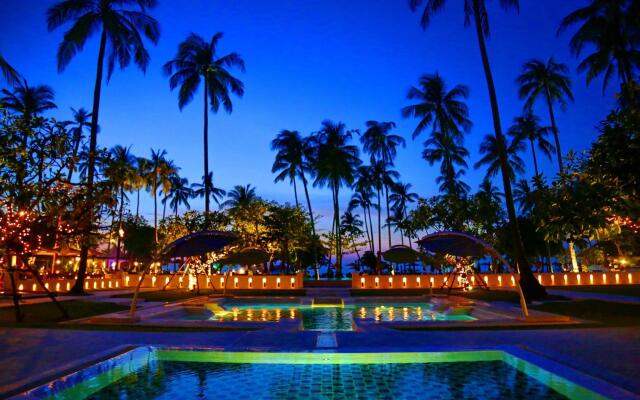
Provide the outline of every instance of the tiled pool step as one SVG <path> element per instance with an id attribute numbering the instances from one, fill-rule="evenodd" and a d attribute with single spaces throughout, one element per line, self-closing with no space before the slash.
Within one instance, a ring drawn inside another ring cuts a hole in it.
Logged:
<path id="1" fill-rule="evenodd" d="M 316 348 L 321 349 L 337 348 L 338 345 L 336 335 L 334 332 L 321 332 L 317 334 L 316 344 Z"/>

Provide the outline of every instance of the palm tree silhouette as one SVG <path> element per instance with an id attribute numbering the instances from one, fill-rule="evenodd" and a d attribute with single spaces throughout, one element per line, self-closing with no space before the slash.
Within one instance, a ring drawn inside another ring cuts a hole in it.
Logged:
<path id="1" fill-rule="evenodd" d="M 227 200 L 223 202 L 221 206 L 226 208 L 235 209 L 242 208 L 248 206 L 255 201 L 259 199 L 255 191 L 255 187 L 251 187 L 251 184 L 244 185 L 246 186 L 237 185 L 231 190 L 227 194 Z"/>
<path id="2" fill-rule="evenodd" d="M 532 60 L 524 64 L 522 73 L 517 77 L 517 83 L 519 86 L 519 94 L 520 98 L 525 100 L 525 110 L 531 110 L 536 100 L 541 97 L 545 99 L 548 110 L 555 142 L 555 149 L 557 153 L 559 172 L 562 173 L 563 169 L 563 163 L 557 124 L 553 107 L 554 103 L 560 104 L 561 109 L 565 109 L 567 104 L 567 100 L 573 101 L 573 95 L 571 89 L 571 82 L 568 76 L 569 70 L 565 64 L 558 63 L 551 57 L 547 62 L 537 59 Z"/>
<path id="3" fill-rule="evenodd" d="M 612 75 L 616 72 L 623 86 L 634 80 L 634 71 L 640 68 L 640 36 L 638 32 L 638 16 L 640 12 L 640 8 L 635 1 L 629 1 L 591 0 L 590 4 L 571 13 L 563 19 L 558 30 L 558 35 L 573 25 L 581 24 L 570 40 L 570 48 L 576 57 L 580 56 L 584 49 L 590 47 L 595 49 L 592 53 L 585 57 L 578 66 L 578 72 L 587 72 L 587 84 L 600 75 L 603 75 L 603 93 Z"/>
<path id="4" fill-rule="evenodd" d="M 466 169 L 468 165 L 465 158 L 469 156 L 469 152 L 459 141 L 457 142 L 450 134 L 441 132 L 433 132 L 430 138 L 424 143 L 425 148 L 422 154 L 423 158 L 432 165 L 436 162 L 441 162 L 440 169 L 441 174 L 436 181 L 443 184 L 440 190 L 450 193 L 460 194 L 458 189 L 462 189 L 467 188 L 464 192 L 469 190 L 465 183 L 462 187 L 457 179 L 464 173 L 462 170 L 456 171 L 456 166 Z"/>
<path id="5" fill-rule="evenodd" d="M 361 137 L 361 142 L 363 145 L 363 150 L 370 155 L 371 164 L 379 160 L 385 168 L 383 172 L 383 183 L 386 200 L 386 216 L 388 220 L 390 215 L 389 198 L 389 186 L 397 176 L 397 172 L 387 169 L 394 165 L 394 160 L 397 154 L 397 147 L 406 145 L 405 139 L 400 136 L 388 133 L 396 126 L 394 122 L 387 122 L 367 121 L 365 124 L 367 128 L 365 132 Z M 391 245 L 391 229 L 389 226 L 388 231 L 388 238 L 389 248 Z"/>
<path id="6" fill-rule="evenodd" d="M 304 154 L 304 149 L 303 140 L 298 131 L 282 130 L 271 143 L 271 149 L 277 151 L 275 160 L 272 169 L 272 173 L 278 173 L 274 181 L 277 182 L 283 181 L 288 178 L 294 189 L 294 194 L 296 207 L 299 207 L 296 179 L 303 164 Z"/>
<path id="7" fill-rule="evenodd" d="M 494 126 L 495 142 L 499 164 L 503 182 L 507 212 L 514 240 L 515 259 L 520 273 L 520 282 L 526 298 L 537 298 L 546 296 L 546 292 L 533 275 L 526 257 L 523 243 L 518 224 L 512 193 L 506 140 L 503 134 L 497 97 L 493 76 L 489 61 L 486 45 L 486 40 L 489 36 L 490 29 L 489 24 L 489 17 L 486 5 L 486 0 L 464 0 L 464 2 L 455 2 L 462 5 L 465 18 L 465 26 L 471 25 L 472 21 L 475 28 L 492 111 L 492 117 Z M 425 4 L 421 17 L 421 25 L 424 30 L 431 23 L 431 18 L 445 6 L 447 0 L 409 0 L 410 8 L 415 11 L 420 5 Z M 519 0 L 501 0 L 499 3 L 502 8 L 519 11 Z"/>
<path id="8" fill-rule="evenodd" d="M 157 200 L 158 190 L 162 189 L 163 194 L 167 195 L 171 188 L 171 182 L 170 177 L 176 173 L 178 169 L 173 163 L 173 162 L 166 159 L 167 151 L 161 149 L 155 150 L 151 149 L 151 155 L 149 162 L 146 178 L 146 184 L 147 188 L 151 193 L 154 200 L 154 234 L 156 246 L 158 242 L 157 216 Z"/>
<path id="9" fill-rule="evenodd" d="M 389 198 L 392 203 L 392 208 L 397 211 L 395 221 L 407 221 L 407 216 L 408 204 L 418 201 L 419 197 L 417 193 L 411 192 L 412 185 L 410 183 L 404 184 L 399 182 L 391 187 L 392 192 Z M 409 244 L 412 249 L 411 239 L 409 236 Z M 398 226 L 400 229 L 402 239 L 402 231 L 401 226 Z"/>
<path id="10" fill-rule="evenodd" d="M 71 134 L 72 144 L 72 152 L 68 168 L 67 182 L 70 183 L 75 169 L 75 164 L 82 141 L 85 137 L 84 134 L 84 130 L 90 126 L 91 113 L 83 108 L 77 109 L 71 108 L 74 120 L 69 122 L 70 127 L 69 132 Z"/>
<path id="11" fill-rule="evenodd" d="M 209 171 L 206 182 L 203 176 L 202 179 L 202 183 L 192 183 L 191 188 L 193 193 L 193 197 L 197 197 L 204 198 L 207 194 L 207 187 L 209 191 L 209 197 L 219 206 L 221 205 L 220 201 L 223 199 L 226 194 L 226 191 L 213 185 L 213 172 Z"/>
<path id="12" fill-rule="evenodd" d="M 171 209 L 177 218 L 179 206 L 184 205 L 188 211 L 190 208 L 189 200 L 194 197 L 194 191 L 189 185 L 188 179 L 181 177 L 175 174 L 170 177 L 171 183 L 171 188 L 168 196 L 162 202 L 168 201 Z"/>
<path id="13" fill-rule="evenodd" d="M 533 192 L 527 180 L 525 179 L 521 179 L 516 182 L 514 189 L 514 199 L 519 206 L 520 212 L 524 214 L 528 214 L 534 209 L 535 205 L 535 201 L 533 197 Z"/>
<path id="14" fill-rule="evenodd" d="M 357 168 L 355 181 L 353 187 L 354 192 L 350 200 L 348 207 L 349 210 L 353 210 L 359 207 L 362 209 L 363 213 L 365 229 L 371 252 L 375 255 L 375 247 L 373 235 L 373 222 L 371 216 L 371 208 L 376 206 L 373 203 L 373 199 L 376 196 L 372 189 L 371 179 L 368 166 L 361 166 Z"/>
<path id="15" fill-rule="evenodd" d="M 217 113 L 221 104 L 227 113 L 231 113 L 233 107 L 230 95 L 234 94 L 240 97 L 244 94 L 244 86 L 240 80 L 231 75 L 228 68 L 237 67 L 244 72 L 245 68 L 243 59 L 237 53 L 233 52 L 220 57 L 217 53 L 217 44 L 224 34 L 220 33 L 214 34 L 208 43 L 200 36 L 192 32 L 184 41 L 180 43 L 175 58 L 165 63 L 163 68 L 166 75 L 170 76 L 169 83 L 171 91 L 179 86 L 179 106 L 180 110 L 192 100 L 202 80 L 204 89 L 204 136 L 203 140 L 204 158 L 204 176 L 209 176 L 208 143 L 208 102 L 212 112 Z M 210 208 L 210 190 L 209 183 L 205 181 L 205 212 L 209 214 Z"/>
<path id="16" fill-rule="evenodd" d="M 46 85 L 29 86 L 28 81 L 24 80 L 17 84 L 15 88 L 11 91 L 7 89 L 2 89 L 3 96 L 0 100 L 0 104 L 7 109 L 16 112 L 25 120 L 27 124 L 30 124 L 33 118 L 48 110 L 58 108 L 54 102 L 54 92 L 52 88 Z"/>
<path id="17" fill-rule="evenodd" d="M 461 139 L 464 133 L 469 132 L 472 126 L 469 116 L 468 108 L 464 101 L 469 97 L 469 89 L 463 85 L 457 85 L 449 91 L 443 79 L 439 73 L 421 75 L 419 82 L 419 87 L 411 87 L 406 95 L 409 100 L 418 100 L 419 102 L 400 109 L 404 118 L 421 118 L 412 135 L 413 140 L 430 126 L 433 132 L 441 132 L 446 133 L 456 140 Z"/>
<path id="18" fill-rule="evenodd" d="M 482 166 L 487 165 L 487 170 L 485 176 L 486 179 L 496 176 L 502 169 L 499 153 L 498 142 L 495 135 L 486 134 L 480 146 L 479 153 L 484 156 L 474 164 L 474 168 L 478 169 Z M 511 140 L 507 145 L 506 150 L 508 158 L 507 176 L 511 181 L 515 180 L 517 174 L 521 174 L 525 172 L 524 162 L 518 153 L 524 151 L 525 147 L 524 141 L 516 140 Z"/>
<path id="19" fill-rule="evenodd" d="M 140 194 L 141 189 L 148 187 L 147 186 L 148 177 L 151 163 L 150 160 L 143 157 L 136 157 L 136 169 L 133 181 L 132 189 L 136 191 L 136 220 L 139 216 Z"/>
<path id="20" fill-rule="evenodd" d="M 540 118 L 534 115 L 530 109 L 523 115 L 514 119 L 514 124 L 508 129 L 508 134 L 511 135 L 514 141 L 522 141 L 526 140 L 530 142 L 534 166 L 535 176 L 539 176 L 538 164 L 535 149 L 536 145 L 542 153 L 550 159 L 552 158 L 552 154 L 555 150 L 554 146 L 544 137 L 548 135 L 550 128 L 540 126 Z"/>
<path id="21" fill-rule="evenodd" d="M 10 65 L 2 55 L 0 55 L 0 74 L 8 84 L 12 86 L 19 84 L 21 78 L 19 73 Z"/>
<path id="22" fill-rule="evenodd" d="M 345 125 L 341 122 L 335 123 L 329 120 L 324 120 L 320 130 L 313 137 L 313 167 L 315 174 L 314 186 L 329 186 L 332 192 L 334 213 L 333 220 L 333 227 L 336 234 L 336 273 L 338 277 L 342 277 L 342 267 L 341 238 L 339 232 L 340 221 L 339 190 L 345 184 L 349 186 L 354 182 L 356 168 L 361 162 L 358 156 L 359 152 L 357 146 L 349 144 L 352 137 L 352 132 L 346 129 Z"/>
<path id="23" fill-rule="evenodd" d="M 58 71 L 62 72 L 77 53 L 81 51 L 89 38 L 99 32 L 100 36 L 96 76 L 93 95 L 93 103 L 88 156 L 86 188 L 87 197 L 88 223 L 84 229 L 77 280 L 70 292 L 75 293 L 83 293 L 87 264 L 87 259 L 90 243 L 88 239 L 93 227 L 93 216 L 94 204 L 93 197 L 100 99 L 105 61 L 107 69 L 106 79 L 109 80 L 117 63 L 122 70 L 132 61 L 145 72 L 151 58 L 144 45 L 143 36 L 155 44 L 159 38 L 159 26 L 156 20 L 147 14 L 147 10 L 157 6 L 157 0 L 64 0 L 50 7 L 47 12 L 47 25 L 50 32 L 64 25 L 72 24 L 66 32 L 57 52 Z"/>

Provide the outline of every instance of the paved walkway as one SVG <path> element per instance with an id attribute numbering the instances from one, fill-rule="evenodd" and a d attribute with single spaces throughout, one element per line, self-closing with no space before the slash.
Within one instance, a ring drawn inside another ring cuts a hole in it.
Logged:
<path id="1" fill-rule="evenodd" d="M 563 290 L 556 290 L 548 287 L 547 290 L 549 294 L 558 295 L 578 299 L 590 299 L 607 301 L 640 304 L 640 295 L 636 297 L 636 296 L 621 295 L 604 293 L 590 292 L 577 291 Z"/>

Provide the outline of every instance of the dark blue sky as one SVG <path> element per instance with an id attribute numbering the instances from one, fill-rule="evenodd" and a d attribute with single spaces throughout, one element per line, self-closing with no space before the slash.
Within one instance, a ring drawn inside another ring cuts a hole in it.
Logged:
<path id="1" fill-rule="evenodd" d="M 235 100 L 233 114 L 210 115 L 210 156 L 216 185 L 228 189 L 236 184 L 252 183 L 263 198 L 293 202 L 293 191 L 286 183 L 274 184 L 270 170 L 274 155 L 268 145 L 278 131 L 285 128 L 308 133 L 317 129 L 324 118 L 345 122 L 349 128 L 362 128 L 366 120 L 396 121 L 396 133 L 407 137 L 408 147 L 400 151 L 396 164 L 402 180 L 411 183 L 423 198 L 437 193 L 438 166 L 430 167 L 421 157 L 423 137 L 411 142 L 410 136 L 417 121 L 401 119 L 399 109 L 406 104 L 405 93 L 421 74 L 439 72 L 450 86 L 466 83 L 472 91 L 468 102 L 474 127 L 465 142 L 471 152 L 470 167 L 478 158 L 479 143 L 492 126 L 488 97 L 474 31 L 463 27 L 462 0 L 452 0 L 425 33 L 419 28 L 418 15 L 411 13 L 405 0 L 196 0 L 160 1 L 159 7 L 150 13 L 161 23 L 162 33 L 159 46 L 148 46 L 152 61 L 146 75 L 135 68 L 115 72 L 110 83 L 103 89 L 99 146 L 131 145 L 135 155 L 148 156 L 151 148 L 165 148 L 192 183 L 202 176 L 202 92 L 180 113 L 176 93 L 169 91 L 167 78 L 161 73 L 161 65 L 174 56 L 178 44 L 191 31 L 208 38 L 218 30 L 226 33 L 220 45 L 220 52 L 238 51 L 246 61 L 247 72 L 238 74 L 247 87 L 244 98 Z M 0 52 L 33 84 L 49 84 L 54 88 L 59 109 L 49 114 L 59 118 L 69 118 L 69 107 L 91 107 L 98 39 L 93 39 L 62 74 L 57 74 L 55 56 L 63 31 L 46 32 L 45 11 L 55 0 L 3 0 L 0 4 Z M 493 1 L 488 2 L 492 32 L 488 45 L 505 129 L 522 110 L 514 82 L 523 62 L 533 57 L 553 57 L 575 69 L 577 62 L 568 51 L 568 35 L 557 38 L 555 33 L 562 16 L 585 4 L 586 0 L 521 0 L 521 14 L 506 13 Z M 573 74 L 575 102 L 557 116 L 563 149 L 585 150 L 598 134 L 594 128 L 613 105 L 613 92 L 602 94 L 600 80 L 587 87 L 583 75 Z M 329 191 L 318 189 L 311 192 L 314 205 L 329 226 L 331 206 Z M 475 190 L 485 172 L 470 169 L 465 179 Z M 543 169 L 547 175 L 555 173 L 555 163 L 543 161 Z M 150 218 L 151 201 L 146 199 L 142 206 Z M 537 111 L 545 122 L 549 118 L 542 106 Z M 529 153 L 522 155 L 532 170 Z M 202 202 L 194 199 L 192 206 L 202 208 Z M 341 200 L 345 205 L 349 196 L 346 191 Z"/>

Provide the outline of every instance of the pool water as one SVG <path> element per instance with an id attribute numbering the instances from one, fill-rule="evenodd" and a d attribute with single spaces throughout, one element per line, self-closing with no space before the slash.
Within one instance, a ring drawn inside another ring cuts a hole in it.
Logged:
<path id="1" fill-rule="evenodd" d="M 176 318 L 182 320 L 252 321 L 273 322 L 284 320 L 301 320 L 303 330 L 319 330 L 348 331 L 353 330 L 353 322 L 360 320 L 378 322 L 401 321 L 470 321 L 476 319 L 469 315 L 452 315 L 436 311 L 432 303 L 362 303 L 337 307 L 316 307 L 294 303 L 250 303 L 252 304 L 228 302 L 221 306 L 228 312 L 222 313 L 212 313 L 206 310 L 177 311 L 171 314 L 167 313 L 162 314 L 163 318 Z"/>
<path id="2" fill-rule="evenodd" d="M 51 383 L 24 394 L 30 398 L 87 399 L 311 399 L 459 399 L 471 398 L 494 399 L 598 399 L 603 397 L 587 389 L 502 351 L 480 351 L 421 353 L 272 353 L 193 351 L 140 348 L 106 362 L 109 367 L 100 369 L 99 364 L 91 369 Z"/>

